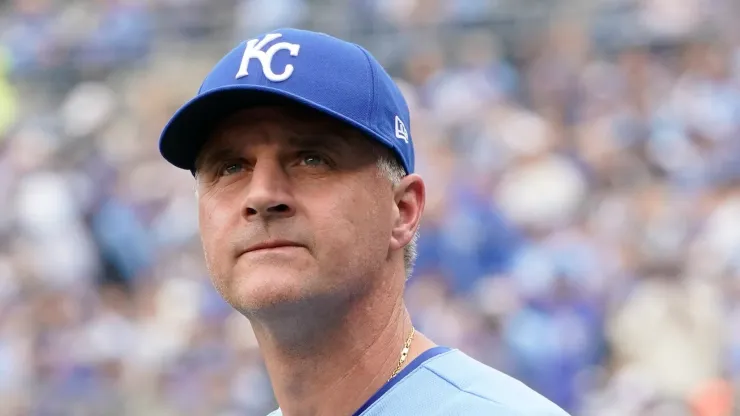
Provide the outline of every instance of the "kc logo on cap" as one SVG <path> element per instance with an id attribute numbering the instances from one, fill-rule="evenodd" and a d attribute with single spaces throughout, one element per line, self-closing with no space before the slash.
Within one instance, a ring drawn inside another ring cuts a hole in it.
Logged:
<path id="1" fill-rule="evenodd" d="M 249 75 L 248 70 L 249 62 L 255 57 L 261 64 L 263 73 L 268 80 L 275 82 L 285 81 L 293 74 L 294 68 L 292 64 L 288 64 L 280 74 L 276 74 L 271 67 L 272 60 L 275 54 L 281 50 L 288 50 L 291 56 L 296 57 L 300 49 L 300 45 L 287 42 L 280 42 L 270 46 L 267 50 L 263 50 L 267 44 L 283 36 L 278 33 L 272 33 L 265 36 L 262 40 L 254 39 L 248 41 L 241 61 L 240 67 L 236 75 L 236 80 Z"/>

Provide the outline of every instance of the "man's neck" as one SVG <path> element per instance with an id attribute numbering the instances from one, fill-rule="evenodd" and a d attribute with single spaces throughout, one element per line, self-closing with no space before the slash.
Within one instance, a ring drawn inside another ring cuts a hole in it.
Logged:
<path id="1" fill-rule="evenodd" d="M 322 327 L 312 318 L 307 318 L 307 323 L 315 332 L 300 338 L 287 339 L 280 335 L 282 329 L 276 329 L 276 321 L 269 324 L 257 319 L 251 319 L 269 373 L 275 395 L 285 416 L 351 414 L 360 407 L 379 389 L 385 384 L 398 364 L 402 348 L 412 329 L 411 320 L 400 296 L 389 296 L 388 292 L 372 293 L 359 297 L 343 310 L 343 317 L 329 322 L 330 326 Z M 430 346 L 431 342 L 419 335 L 417 341 L 412 345 L 406 364 Z"/>

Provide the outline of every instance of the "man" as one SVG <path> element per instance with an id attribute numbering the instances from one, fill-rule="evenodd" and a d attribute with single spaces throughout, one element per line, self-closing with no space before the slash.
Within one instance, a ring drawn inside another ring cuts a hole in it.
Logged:
<path id="1" fill-rule="evenodd" d="M 362 47 L 323 34 L 286 28 L 265 34 L 239 45 L 222 59 L 207 76 L 196 97 L 178 110 L 161 135 L 160 150 L 167 161 L 194 174 L 197 183 L 200 229 L 207 265 L 215 287 L 227 302 L 252 322 L 280 409 L 274 415 L 509 415 L 558 416 L 566 413 L 519 382 L 476 361 L 457 350 L 438 346 L 415 329 L 403 301 L 404 286 L 414 259 L 415 238 L 425 204 L 425 184 L 414 171 L 414 156 L 407 105 L 400 91 L 378 62 Z"/>

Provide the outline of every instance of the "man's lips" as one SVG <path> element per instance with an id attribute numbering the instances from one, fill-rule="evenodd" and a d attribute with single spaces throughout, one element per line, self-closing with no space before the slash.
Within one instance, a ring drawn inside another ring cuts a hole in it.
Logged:
<path id="1" fill-rule="evenodd" d="M 285 240 L 272 240 L 258 243 L 250 246 L 246 249 L 244 253 L 248 253 L 258 251 L 290 247 L 298 248 L 305 247 L 302 245 L 291 241 Z"/>

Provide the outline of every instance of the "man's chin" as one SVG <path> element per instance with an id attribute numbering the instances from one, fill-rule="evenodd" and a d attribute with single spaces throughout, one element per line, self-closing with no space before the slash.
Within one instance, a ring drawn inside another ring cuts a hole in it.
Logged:
<path id="1" fill-rule="evenodd" d="M 292 305 L 299 305 L 317 295 L 318 288 L 312 287 L 317 285 L 313 275 L 304 270 L 300 270 L 282 265 L 259 265 L 234 279 L 230 293 L 221 293 L 233 307 L 246 315 L 262 314 L 268 311 L 283 309 Z"/>
<path id="2" fill-rule="evenodd" d="M 290 278 L 282 277 L 276 282 L 263 283 L 241 287 L 236 298 L 229 300 L 232 306 L 252 322 L 253 328 L 261 332 L 266 331 L 270 333 L 272 338 L 286 344 L 297 343 L 304 345 L 317 336 L 326 332 L 327 328 L 332 328 L 343 319 L 350 304 L 348 296 L 340 290 L 322 285 L 315 281 L 297 281 Z"/>

